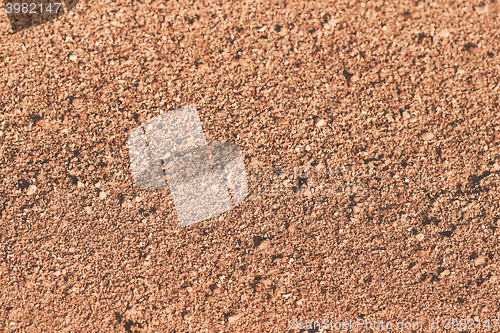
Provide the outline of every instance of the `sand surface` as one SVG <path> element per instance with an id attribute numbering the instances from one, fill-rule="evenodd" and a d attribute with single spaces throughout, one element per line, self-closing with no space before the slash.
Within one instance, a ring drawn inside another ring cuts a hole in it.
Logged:
<path id="1" fill-rule="evenodd" d="M 499 96 L 500 6 L 492 2 L 438 1 L 339 2 L 307 1 L 188 2 L 135 0 L 122 2 L 82 0 L 71 12 L 51 22 L 12 35 L 4 8 L 0 17 L 0 330 L 9 332 L 299 332 L 289 323 L 320 320 L 343 321 L 425 322 L 456 318 L 474 326 L 499 317 L 499 230 L 500 119 Z M 126 138 L 135 127 L 159 115 L 186 105 L 196 105 L 207 142 L 231 141 L 240 147 L 250 176 L 250 168 L 268 170 L 275 167 L 336 170 L 330 181 L 338 185 L 336 194 L 320 192 L 306 174 L 300 181 L 300 191 L 293 195 L 256 190 L 234 209 L 214 218 L 186 227 L 179 226 L 170 191 L 142 190 L 133 182 Z M 353 193 L 346 184 L 361 184 L 365 191 Z"/>

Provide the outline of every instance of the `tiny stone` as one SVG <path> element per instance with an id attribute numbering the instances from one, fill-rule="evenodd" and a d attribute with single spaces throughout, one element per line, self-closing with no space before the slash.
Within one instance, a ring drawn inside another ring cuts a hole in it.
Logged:
<path id="1" fill-rule="evenodd" d="M 412 117 L 407 120 L 411 123 L 415 123 L 417 120 L 417 118 L 416 117 Z"/>
<path id="2" fill-rule="evenodd" d="M 237 321 L 240 317 L 240 315 L 234 315 L 236 316 L 232 316 L 228 318 L 228 322 L 231 324 Z"/>
<path id="3" fill-rule="evenodd" d="M 481 14 L 488 13 L 489 9 L 489 7 L 487 3 L 486 5 L 485 5 L 481 7 L 475 7 L 475 11 L 479 14 Z"/>
<path id="4" fill-rule="evenodd" d="M 275 122 L 277 125 L 282 125 L 284 123 L 284 119 L 282 118 L 277 118 L 276 117 Z"/>
<path id="5" fill-rule="evenodd" d="M 441 275 L 442 277 L 450 275 L 450 271 L 448 270 L 446 270 L 442 272 Z"/>
<path id="6" fill-rule="evenodd" d="M 272 283 L 273 282 L 269 279 L 264 279 L 259 282 L 265 286 L 270 286 Z"/>
<path id="7" fill-rule="evenodd" d="M 69 59 L 72 61 L 76 61 L 77 60 L 77 56 L 72 54 L 69 56 Z"/>
<path id="8" fill-rule="evenodd" d="M 80 188 L 81 188 L 85 187 L 84 183 L 83 183 L 79 181 L 77 183 L 77 187 Z"/>
<path id="9" fill-rule="evenodd" d="M 251 160 L 251 165 L 256 166 L 261 165 L 261 164 L 260 160 L 256 157 L 253 157 Z"/>
<path id="10" fill-rule="evenodd" d="M 424 235 L 421 233 L 417 235 L 416 238 L 419 242 L 420 241 L 424 240 Z"/>
<path id="11" fill-rule="evenodd" d="M 37 189 L 35 185 L 31 185 L 28 190 L 27 192 L 27 196 L 28 194 L 29 196 L 35 193 Z"/>
<path id="12" fill-rule="evenodd" d="M 402 118 L 405 120 L 410 118 L 410 116 L 408 112 L 404 111 L 402 115 Z"/>
<path id="13" fill-rule="evenodd" d="M 445 38 L 449 37 L 450 33 L 450 31 L 446 29 L 443 29 L 438 35 L 438 37 L 442 37 Z"/>
<path id="14" fill-rule="evenodd" d="M 269 240 L 265 240 L 259 245 L 259 249 L 264 250 L 268 248 L 269 248 L 270 242 Z"/>
<path id="15" fill-rule="evenodd" d="M 484 255 L 480 255 L 475 259 L 474 260 L 474 265 L 476 266 L 484 264 L 486 257 Z"/>
<path id="16" fill-rule="evenodd" d="M 74 99 L 72 102 L 73 106 L 75 107 L 79 107 L 81 105 L 81 101 L 78 99 Z"/>
<path id="17" fill-rule="evenodd" d="M 425 141 L 428 141 L 434 138 L 434 134 L 429 132 L 428 132 L 421 134 L 421 139 Z"/>
<path id="18" fill-rule="evenodd" d="M 315 123 L 315 124 L 317 127 L 321 127 L 325 125 L 325 121 L 322 119 L 317 119 Z"/>
<path id="19" fill-rule="evenodd" d="M 494 283 L 498 280 L 497 276 L 493 276 L 490 278 L 490 282 Z"/>
<path id="20" fill-rule="evenodd" d="M 92 212 L 92 208 L 89 206 L 88 206 L 84 208 L 87 214 L 90 214 Z"/>
<path id="21" fill-rule="evenodd" d="M 101 191 L 99 194 L 99 198 L 101 199 L 105 199 L 106 197 L 106 192 L 105 191 Z"/>

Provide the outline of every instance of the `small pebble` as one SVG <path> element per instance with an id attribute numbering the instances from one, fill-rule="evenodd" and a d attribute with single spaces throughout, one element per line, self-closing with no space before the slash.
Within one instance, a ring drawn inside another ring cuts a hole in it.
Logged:
<path id="1" fill-rule="evenodd" d="M 228 322 L 231 324 L 237 321 L 238 319 L 239 321 L 240 315 L 233 315 L 235 316 L 231 316 L 228 318 Z"/>
<path id="2" fill-rule="evenodd" d="M 72 61 L 76 61 L 77 60 L 77 56 L 72 54 L 69 56 L 69 59 Z"/>
<path id="3" fill-rule="evenodd" d="M 411 123 L 415 123 L 417 120 L 417 118 L 416 117 L 412 117 L 407 120 Z"/>
<path id="4" fill-rule="evenodd" d="M 417 235 L 416 238 L 418 241 L 423 241 L 424 239 L 424 234 L 421 233 Z"/>
<path id="5" fill-rule="evenodd" d="M 442 277 L 450 275 L 450 271 L 448 270 L 446 270 L 442 272 L 441 275 Z"/>
<path id="6" fill-rule="evenodd" d="M 426 132 L 421 135 L 421 139 L 425 141 L 428 141 L 434 138 L 434 134 L 430 132 Z"/>
<path id="7" fill-rule="evenodd" d="M 489 5 L 487 3 L 486 5 L 479 7 L 480 6 L 476 7 L 475 6 L 475 11 L 479 14 L 481 14 L 488 13 L 489 9 Z"/>
<path id="8" fill-rule="evenodd" d="M 474 262 L 473 260 L 475 266 L 481 265 L 485 263 L 486 256 L 482 255 L 479 255 L 475 260 L 474 258 Z"/>
<path id="9" fill-rule="evenodd" d="M 99 194 L 99 198 L 101 199 L 105 199 L 107 195 L 105 191 L 101 191 Z"/>
<path id="10" fill-rule="evenodd" d="M 264 279 L 259 282 L 265 286 L 270 286 L 272 283 L 273 282 L 269 279 Z"/>
<path id="11" fill-rule="evenodd" d="M 282 118 L 277 118 L 276 117 L 275 122 L 277 125 L 282 125 L 284 123 L 284 119 Z"/>
<path id="12" fill-rule="evenodd" d="M 443 29 L 438 35 L 438 37 L 442 37 L 445 38 L 449 37 L 450 33 L 450 31 L 446 29 Z"/>
<path id="13" fill-rule="evenodd" d="M 269 240 L 265 240 L 259 245 L 259 249 L 264 250 L 269 248 L 270 242 Z"/>
<path id="14" fill-rule="evenodd" d="M 322 119 L 317 119 L 315 123 L 315 124 L 317 127 L 321 127 L 325 125 L 325 121 Z"/>
<path id="15" fill-rule="evenodd" d="M 27 193 L 28 197 L 29 196 L 35 193 L 37 189 L 38 188 L 34 185 L 31 185 L 28 190 Z"/>

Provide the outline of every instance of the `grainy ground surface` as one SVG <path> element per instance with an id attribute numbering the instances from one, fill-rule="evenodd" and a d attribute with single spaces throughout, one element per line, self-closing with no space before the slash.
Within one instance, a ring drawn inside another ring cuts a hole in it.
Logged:
<path id="1" fill-rule="evenodd" d="M 448 318 L 498 319 L 499 307 L 499 138 L 500 6 L 491 2 L 437 1 L 303 2 L 250 1 L 246 2 L 81 1 L 72 12 L 54 21 L 11 36 L 6 14 L 0 15 L 0 212 L 0 328 L 7 332 L 290 332 L 290 320 L 306 321 L 326 318 L 336 321 L 362 318 L 377 321 L 424 321 Z M 185 228 L 178 225 L 170 193 L 139 189 L 132 180 L 126 143 L 128 132 L 145 121 L 173 109 L 192 104 L 198 108 L 207 141 L 232 141 L 241 147 L 247 167 L 279 163 L 289 166 L 377 166 L 378 173 L 365 179 L 367 189 L 363 195 L 310 195 L 306 184 L 302 196 L 253 196 L 223 215 Z"/>

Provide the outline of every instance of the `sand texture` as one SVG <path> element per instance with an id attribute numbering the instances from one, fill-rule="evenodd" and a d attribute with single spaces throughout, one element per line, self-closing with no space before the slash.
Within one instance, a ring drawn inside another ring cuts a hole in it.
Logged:
<path id="1" fill-rule="evenodd" d="M 0 17 L 0 331 L 12 332 L 293 332 L 290 321 L 332 320 L 415 321 L 466 319 L 474 323 L 499 317 L 499 232 L 500 116 L 499 97 L 500 5 L 496 2 L 436 1 L 378 1 L 362 2 L 290 1 L 106 1 L 82 0 L 70 12 L 42 25 L 13 34 L 4 8 Z M 248 174 L 250 195 L 234 208 L 218 216 L 184 227 L 179 225 L 170 189 L 142 189 L 133 182 L 127 137 L 137 127 L 164 113 L 189 105 L 196 105 L 206 142 L 232 142 L 240 148 Z M 283 185 L 280 193 L 264 187 L 250 171 L 277 168 L 306 170 L 298 179 L 282 172 L 274 174 Z M 334 191 L 321 191 L 310 172 L 330 169 L 328 181 L 336 186 Z M 364 190 L 354 192 L 352 184 L 359 184 Z"/>

